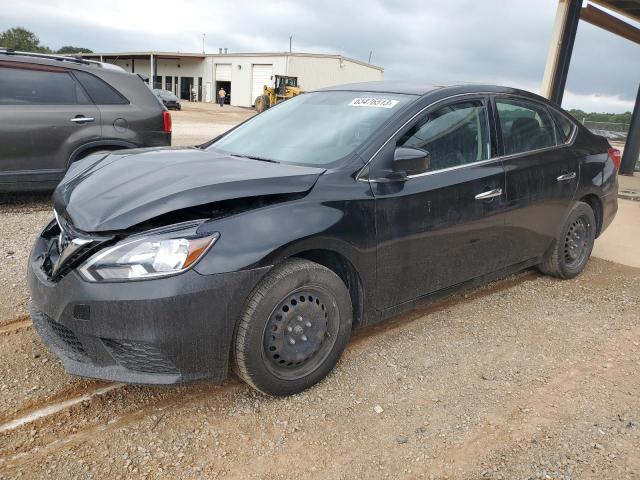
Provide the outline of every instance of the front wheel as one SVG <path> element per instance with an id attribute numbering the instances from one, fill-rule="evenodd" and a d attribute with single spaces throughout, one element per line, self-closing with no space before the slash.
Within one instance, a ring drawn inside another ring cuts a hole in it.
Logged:
<path id="1" fill-rule="evenodd" d="M 282 396 L 297 393 L 319 382 L 334 368 L 350 337 L 352 321 L 352 305 L 348 291 L 341 279 L 332 271 L 318 264 L 300 259 L 289 259 L 269 273 L 260 283 L 248 298 L 237 329 L 234 344 L 234 369 L 243 380 L 256 389 L 269 395 Z"/>
<path id="2" fill-rule="evenodd" d="M 564 279 L 570 279 L 581 273 L 590 258 L 596 235 L 596 220 L 592 208 L 584 202 L 577 202 L 572 208 L 561 230 L 538 268 L 544 273 Z"/>

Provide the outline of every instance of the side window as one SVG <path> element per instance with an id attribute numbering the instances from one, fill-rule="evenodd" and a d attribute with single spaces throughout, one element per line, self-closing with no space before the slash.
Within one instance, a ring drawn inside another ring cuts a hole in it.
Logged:
<path id="1" fill-rule="evenodd" d="M 423 149 L 431 154 L 431 162 L 429 170 L 433 171 L 489 159 L 490 145 L 490 139 L 485 105 L 480 101 L 468 101 L 445 106 L 424 116 L 407 132 L 397 142 L 397 146 Z"/>
<path id="2" fill-rule="evenodd" d="M 564 115 L 555 110 L 551 109 L 552 115 L 555 121 L 559 131 L 560 137 L 563 142 L 568 142 L 572 135 L 575 128 L 576 128 L 574 124 Z"/>
<path id="3" fill-rule="evenodd" d="M 72 76 L 63 70 L 48 71 L 34 64 L 33 68 L 22 66 L 18 68 L 10 67 L 0 67 L 0 105 L 64 105 L 87 104 L 91 103 L 84 91 Z"/>
<path id="4" fill-rule="evenodd" d="M 74 74 L 82 84 L 95 104 L 102 105 L 110 105 L 127 104 L 130 102 L 108 84 L 94 75 L 81 71 L 75 71 Z"/>
<path id="5" fill-rule="evenodd" d="M 496 99 L 496 105 L 501 129 L 505 156 L 554 146 L 556 145 L 554 125 L 545 107 L 522 101 L 514 101 L 502 99 Z"/>

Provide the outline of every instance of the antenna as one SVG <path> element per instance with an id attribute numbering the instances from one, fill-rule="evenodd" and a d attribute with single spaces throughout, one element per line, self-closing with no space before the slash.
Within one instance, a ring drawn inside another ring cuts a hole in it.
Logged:
<path id="1" fill-rule="evenodd" d="M 205 38 L 206 34 L 204 32 L 202 35 L 202 52 L 204 55 L 205 51 Z"/>
<path id="2" fill-rule="evenodd" d="M 370 50 L 368 61 L 369 64 L 371 64 L 372 50 Z"/>
<path id="3" fill-rule="evenodd" d="M 292 51 L 292 41 L 293 35 L 290 35 L 289 38 L 289 53 L 293 52 Z"/>

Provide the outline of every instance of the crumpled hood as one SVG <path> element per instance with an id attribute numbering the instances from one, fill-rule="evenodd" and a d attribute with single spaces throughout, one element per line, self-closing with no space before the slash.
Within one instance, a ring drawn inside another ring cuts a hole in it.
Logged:
<path id="1" fill-rule="evenodd" d="M 163 149 L 145 149 L 93 155 L 73 164 L 54 193 L 53 199 L 56 212 L 66 218 L 77 229 L 87 232 L 99 232 L 123 230 L 163 214 L 182 209 L 225 200 L 275 194 L 298 193 L 310 190 L 324 169 L 273 163 L 231 156 L 195 148 L 167 148 Z"/>

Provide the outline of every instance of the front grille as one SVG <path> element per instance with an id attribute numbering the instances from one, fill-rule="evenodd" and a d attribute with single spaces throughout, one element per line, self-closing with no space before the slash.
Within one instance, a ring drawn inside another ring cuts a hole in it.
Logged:
<path id="1" fill-rule="evenodd" d="M 179 371 L 166 355 L 150 344 L 142 342 L 123 341 L 119 341 L 103 338 L 102 341 L 118 364 L 130 370 L 147 373 L 166 374 L 177 374 Z"/>
<path id="2" fill-rule="evenodd" d="M 96 252 L 114 240 L 113 236 L 89 236 L 85 233 L 78 232 L 65 220 L 57 214 L 55 219 L 45 228 L 41 235 L 42 239 L 46 242 L 46 246 L 41 255 L 41 268 L 49 280 L 56 282 L 78 266 Z"/>
<path id="3" fill-rule="evenodd" d="M 74 360 L 83 362 L 87 360 L 87 354 L 82 344 L 74 332 L 65 326 L 57 322 L 42 312 L 32 309 L 32 318 L 38 331 L 45 341 L 53 345 L 66 356 Z"/>

